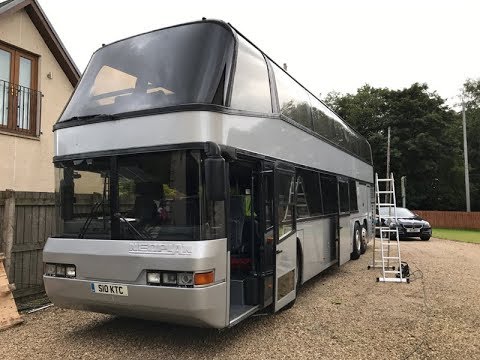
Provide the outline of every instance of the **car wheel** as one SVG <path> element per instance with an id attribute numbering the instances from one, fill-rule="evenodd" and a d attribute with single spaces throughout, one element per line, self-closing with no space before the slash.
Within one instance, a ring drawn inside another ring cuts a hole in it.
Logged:
<path id="1" fill-rule="evenodd" d="M 351 260 L 358 260 L 361 254 L 361 228 L 359 224 L 355 222 L 353 237 L 353 250 L 351 254 Z"/>
<path id="2" fill-rule="evenodd" d="M 363 254 L 366 252 L 367 248 L 367 239 L 368 233 L 366 228 L 365 225 L 363 226 L 361 226 L 361 244 L 360 253 Z"/>
<path id="3" fill-rule="evenodd" d="M 428 235 L 426 236 L 420 236 L 420 239 L 424 241 L 428 241 L 430 238 L 430 236 Z"/>

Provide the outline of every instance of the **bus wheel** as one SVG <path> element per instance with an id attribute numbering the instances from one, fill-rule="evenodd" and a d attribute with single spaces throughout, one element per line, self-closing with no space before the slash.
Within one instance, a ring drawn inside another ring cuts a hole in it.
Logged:
<path id="1" fill-rule="evenodd" d="M 360 224 L 356 222 L 354 227 L 353 242 L 353 250 L 351 254 L 351 260 L 355 260 L 359 259 L 361 252 L 361 229 Z"/>
<path id="2" fill-rule="evenodd" d="M 361 226 L 361 244 L 360 253 L 363 254 L 366 252 L 367 248 L 367 231 L 366 224 L 362 225 L 364 226 Z"/>

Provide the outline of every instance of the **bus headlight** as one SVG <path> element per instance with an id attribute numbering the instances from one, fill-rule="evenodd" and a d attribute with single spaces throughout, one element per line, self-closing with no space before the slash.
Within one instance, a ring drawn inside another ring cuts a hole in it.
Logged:
<path id="1" fill-rule="evenodd" d="M 179 286 L 189 286 L 193 285 L 193 275 L 194 274 L 185 272 L 183 273 L 178 273 L 177 277 L 177 281 Z"/>
<path id="2" fill-rule="evenodd" d="M 177 273 L 173 272 L 163 272 L 162 275 L 162 284 L 167 285 L 176 285 L 177 283 Z"/>
<path id="3" fill-rule="evenodd" d="M 160 273 L 158 272 L 148 272 L 147 275 L 147 284 L 156 285 L 160 285 L 161 280 Z"/>
<path id="4" fill-rule="evenodd" d="M 50 276 L 54 276 L 56 273 L 56 264 L 48 263 L 46 263 L 45 268 L 45 274 Z"/>
<path id="5" fill-rule="evenodd" d="M 76 266 L 71 264 L 46 263 L 44 269 L 44 273 L 47 277 L 48 276 L 68 278 L 75 278 L 76 276 Z"/>
<path id="6" fill-rule="evenodd" d="M 66 269 L 65 265 L 59 264 L 56 265 L 56 270 L 55 275 L 61 277 L 65 277 L 66 273 Z"/>
<path id="7" fill-rule="evenodd" d="M 67 265 L 66 268 L 66 276 L 69 277 L 73 278 L 76 277 L 76 267 L 73 265 Z"/>
<path id="8" fill-rule="evenodd" d="M 181 272 L 169 271 L 153 270 L 149 270 L 146 274 L 147 285 L 159 285 L 168 286 L 187 287 L 202 286 L 212 284 L 214 283 L 214 271 L 202 272 Z"/>

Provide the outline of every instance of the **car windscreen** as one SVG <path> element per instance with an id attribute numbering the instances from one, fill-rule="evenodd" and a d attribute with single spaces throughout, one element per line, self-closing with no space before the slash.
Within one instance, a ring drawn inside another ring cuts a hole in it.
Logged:
<path id="1" fill-rule="evenodd" d="M 98 115 L 110 115 L 193 103 L 214 104 L 224 105 L 225 85 L 233 55 L 234 39 L 232 33 L 220 24 L 207 22 L 189 24 L 155 31 L 136 36 L 111 44 L 100 49 L 94 54 L 75 92 L 58 122 Z"/>

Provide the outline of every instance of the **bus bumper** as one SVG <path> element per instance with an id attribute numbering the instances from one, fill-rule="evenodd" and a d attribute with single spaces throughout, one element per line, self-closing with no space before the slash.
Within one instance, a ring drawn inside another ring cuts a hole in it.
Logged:
<path id="1" fill-rule="evenodd" d="M 126 284 L 128 288 L 128 296 L 119 296 L 95 293 L 91 289 L 92 281 L 44 276 L 45 289 L 50 300 L 58 307 L 104 313 L 123 316 L 203 327 L 223 328 L 227 326 L 227 291 L 225 282 L 202 288 L 175 288 L 156 286 Z"/>

